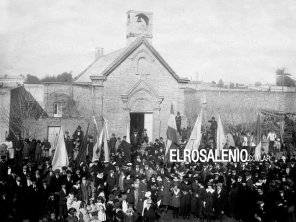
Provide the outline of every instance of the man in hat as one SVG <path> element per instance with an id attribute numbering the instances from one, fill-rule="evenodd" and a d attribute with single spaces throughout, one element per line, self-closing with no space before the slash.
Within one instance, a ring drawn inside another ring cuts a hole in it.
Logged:
<path id="1" fill-rule="evenodd" d="M 75 130 L 72 136 L 73 141 L 76 141 L 78 137 L 79 141 L 83 141 L 84 136 L 84 132 L 83 132 L 81 127 L 79 124 L 76 130 Z"/>
<path id="2" fill-rule="evenodd" d="M 153 204 L 152 200 L 148 199 L 146 203 L 146 206 L 145 206 L 143 215 L 144 221 L 153 222 L 157 221 L 157 216 L 155 210 L 156 212 L 156 208 L 155 204 Z"/>
<path id="3" fill-rule="evenodd" d="M 22 153 L 23 145 L 23 141 L 20 134 L 19 133 L 17 137 L 13 142 L 13 146 L 15 149 L 15 164 L 18 166 L 20 166 L 22 161 Z"/>
<path id="4" fill-rule="evenodd" d="M 213 140 L 214 140 L 214 144 L 216 140 L 216 133 L 218 124 L 217 123 L 215 119 L 215 117 L 211 117 L 213 118 L 207 122 L 210 122 L 211 123 L 210 128 Z"/>
<path id="5" fill-rule="evenodd" d="M 203 185 L 200 182 L 201 180 L 202 179 L 197 176 L 195 176 L 192 183 L 192 189 L 191 206 L 191 211 L 197 219 L 201 217 L 201 210 L 202 204 L 205 199 L 206 195 L 206 191 Z"/>
<path id="6" fill-rule="evenodd" d="M 124 162 L 127 163 L 131 161 L 131 147 L 130 142 L 129 144 L 126 140 L 126 136 L 123 136 L 123 139 L 121 143 L 118 148 L 119 149 L 123 152 L 124 158 Z"/>
<path id="7" fill-rule="evenodd" d="M 51 147 L 51 145 L 49 141 L 48 142 L 47 138 L 44 138 L 42 145 L 43 155 L 43 157 L 48 158 L 49 156 L 49 151 Z"/>
<path id="8" fill-rule="evenodd" d="M 64 139 L 65 143 L 68 156 L 70 156 L 72 153 L 72 144 L 71 139 L 69 135 L 69 131 L 67 130 L 66 130 L 64 135 Z"/>
<path id="9" fill-rule="evenodd" d="M 220 182 L 216 184 L 216 189 L 214 193 L 213 200 L 213 204 L 215 212 L 216 219 L 220 220 L 221 222 L 223 216 L 226 212 L 227 208 L 227 192 L 221 187 L 224 186 Z"/>
<path id="10" fill-rule="evenodd" d="M 62 220 L 66 218 L 67 214 L 67 194 L 68 196 L 66 189 L 66 184 L 64 183 L 62 183 L 61 188 L 59 192 L 59 218 Z"/>
<path id="11" fill-rule="evenodd" d="M 141 140 L 144 141 L 142 140 L 146 141 L 147 144 L 149 140 L 148 139 L 147 129 L 144 128 L 141 136 Z"/>
<path id="12" fill-rule="evenodd" d="M 66 189 L 67 193 L 71 193 L 70 192 L 74 184 L 74 182 L 72 176 L 72 172 L 68 170 L 66 170 L 66 176 L 62 178 L 64 179 L 61 179 L 64 181 L 62 182 L 66 184 Z"/>
<path id="13" fill-rule="evenodd" d="M 181 134 L 181 119 L 180 112 L 177 112 L 177 116 L 175 118 L 177 128 L 177 132 L 178 132 L 180 136 Z"/>
<path id="14" fill-rule="evenodd" d="M 62 182 L 62 178 L 60 176 L 60 170 L 58 169 L 57 168 L 54 172 L 54 174 L 50 180 L 50 187 L 53 192 L 58 193 L 60 191 Z"/>
<path id="15" fill-rule="evenodd" d="M 0 165 L 0 181 L 2 182 L 6 182 L 8 175 L 8 165 L 6 160 L 6 156 L 4 155 L 1 156 Z"/>
<path id="16" fill-rule="evenodd" d="M 118 178 L 114 171 L 114 168 L 110 168 L 110 173 L 107 177 L 107 185 L 109 194 L 113 192 L 111 191 L 115 189 L 118 187 Z"/>
<path id="17" fill-rule="evenodd" d="M 137 130 L 135 128 L 133 131 L 133 135 L 132 133 L 130 137 L 131 145 L 135 148 L 138 146 L 140 138 Z"/>
<path id="18" fill-rule="evenodd" d="M 84 177 L 83 175 L 82 180 L 81 186 L 82 196 L 82 201 L 84 201 L 85 205 L 87 205 L 89 201 L 89 200 L 92 196 L 92 192 L 90 184 L 85 175 Z"/>
<path id="19" fill-rule="evenodd" d="M 117 140 L 115 134 L 116 133 L 112 133 L 111 137 L 109 141 L 109 145 L 110 153 L 114 153 L 115 155 L 116 151 L 116 144 Z"/>
<path id="20" fill-rule="evenodd" d="M 180 215 L 183 216 L 183 219 L 189 219 L 190 215 L 191 207 L 191 184 L 189 183 L 189 179 L 187 175 L 183 177 L 185 178 L 184 179 L 180 185 L 180 195 L 181 193 L 180 200 Z"/>

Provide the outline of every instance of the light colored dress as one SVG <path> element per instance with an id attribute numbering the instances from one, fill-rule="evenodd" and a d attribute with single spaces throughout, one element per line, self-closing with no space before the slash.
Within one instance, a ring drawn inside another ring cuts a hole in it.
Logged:
<path id="1" fill-rule="evenodd" d="M 176 208 L 180 207 L 180 189 L 174 190 L 173 188 L 173 193 L 171 206 Z"/>
<path id="2" fill-rule="evenodd" d="M 106 221 L 106 209 L 105 204 L 101 203 L 99 203 L 97 204 L 98 212 L 98 218 L 101 222 Z"/>

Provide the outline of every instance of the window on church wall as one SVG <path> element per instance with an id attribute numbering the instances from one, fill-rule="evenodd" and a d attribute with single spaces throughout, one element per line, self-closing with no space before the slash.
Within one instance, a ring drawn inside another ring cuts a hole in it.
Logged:
<path id="1" fill-rule="evenodd" d="M 53 117 L 62 117 L 62 106 L 63 108 L 62 103 L 54 103 L 53 106 Z"/>
<path id="2" fill-rule="evenodd" d="M 138 60 L 137 73 L 140 74 L 150 74 L 148 73 L 149 71 L 149 65 L 146 59 L 147 58 L 142 57 Z"/>

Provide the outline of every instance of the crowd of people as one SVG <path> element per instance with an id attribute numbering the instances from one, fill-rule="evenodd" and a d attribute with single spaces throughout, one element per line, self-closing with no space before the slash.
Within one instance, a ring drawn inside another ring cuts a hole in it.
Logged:
<path id="1" fill-rule="evenodd" d="M 295 221 L 296 185 L 296 170 L 294 154 L 284 146 L 281 148 L 285 153 L 279 157 L 273 150 L 268 151 L 271 157 L 268 161 L 237 163 L 232 162 L 226 163 L 170 163 L 165 160 L 165 144 L 162 138 L 150 142 L 145 129 L 140 135 L 135 130 L 130 137 L 130 143 L 126 141 L 126 137 L 120 138 L 113 134 L 108 143 L 110 151 L 110 160 L 106 162 L 102 153 L 99 160 L 92 161 L 93 151 L 92 137 L 88 137 L 86 157 L 84 163 L 76 160 L 83 145 L 84 133 L 79 125 L 71 139 L 67 131 L 64 138 L 70 161 L 69 166 L 65 166 L 60 169 L 53 170 L 49 153 L 52 145 L 46 140 L 32 140 L 19 138 L 2 144 L 0 168 L 0 221 L 78 221 L 83 222 L 97 221 L 101 222 L 108 221 L 112 222 L 157 221 L 171 214 L 176 218 L 194 221 L 222 221 L 226 218 L 236 221 Z M 213 126 L 202 140 L 201 145 L 207 149 L 213 149 L 215 141 L 209 142 L 212 134 L 216 132 Z M 228 138 L 228 147 L 248 148 L 251 144 L 243 140 L 237 140 Z M 187 137 L 180 132 L 182 139 L 181 148 L 185 146 Z"/>

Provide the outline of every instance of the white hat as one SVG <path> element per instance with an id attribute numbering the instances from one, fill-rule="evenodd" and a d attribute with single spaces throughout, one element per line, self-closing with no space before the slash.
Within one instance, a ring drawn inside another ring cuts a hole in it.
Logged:
<path id="1" fill-rule="evenodd" d="M 150 196 L 151 198 L 151 193 L 152 192 L 148 191 L 145 193 L 145 197 L 149 198 Z"/>

